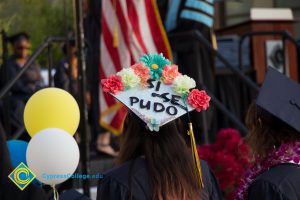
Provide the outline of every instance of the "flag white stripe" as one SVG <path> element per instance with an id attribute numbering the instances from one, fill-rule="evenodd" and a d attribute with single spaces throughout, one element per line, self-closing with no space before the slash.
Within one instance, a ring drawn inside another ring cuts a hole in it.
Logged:
<path id="1" fill-rule="evenodd" d="M 101 35 L 101 62 L 105 76 L 106 77 L 110 75 L 116 74 L 116 68 L 115 68 L 110 55 L 108 52 L 106 45 L 104 41 L 103 35 Z"/>
<path id="2" fill-rule="evenodd" d="M 136 53 L 133 55 L 135 62 L 139 62 L 139 58 L 144 54 L 148 52 L 144 52 L 140 45 L 139 44 L 139 43 L 135 35 L 136 34 L 132 34 L 132 39 L 133 41 L 131 43 L 131 49 L 135 49 L 132 51 Z"/>
<path id="3" fill-rule="evenodd" d="M 141 33 L 142 38 L 147 49 L 147 52 L 151 52 L 152 53 L 157 52 L 157 49 L 153 40 L 153 39 L 148 21 L 146 9 L 144 0 L 133 0 L 134 6 L 135 4 L 135 9 L 137 13 L 139 20 L 139 25 Z"/>
<path id="4" fill-rule="evenodd" d="M 124 14 L 125 19 L 128 30 L 128 36 L 130 48 L 134 60 L 136 63 L 139 59 L 139 58 L 143 52 L 141 47 L 138 41 L 137 40 L 132 27 L 130 21 L 128 17 L 127 5 L 125 0 L 121 0 L 118 2 L 120 2 L 123 14 Z"/>
<path id="5" fill-rule="evenodd" d="M 101 110 L 105 111 L 103 110 L 107 109 L 107 106 L 106 101 L 104 97 L 103 90 L 102 92 L 102 88 L 100 85 L 99 90 L 99 95 L 100 99 L 99 97 L 99 102 Z"/>

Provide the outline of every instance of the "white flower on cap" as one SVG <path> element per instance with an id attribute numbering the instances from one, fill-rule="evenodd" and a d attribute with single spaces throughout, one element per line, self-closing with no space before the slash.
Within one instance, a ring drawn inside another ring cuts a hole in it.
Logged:
<path id="1" fill-rule="evenodd" d="M 173 88 L 175 92 L 181 95 L 188 93 L 190 89 L 191 89 L 197 86 L 195 80 L 186 75 L 181 75 L 176 77 L 173 82 Z"/>
<path id="2" fill-rule="evenodd" d="M 139 85 L 141 80 L 139 76 L 135 74 L 134 70 L 131 68 L 124 68 L 119 72 L 116 74 L 122 78 L 122 83 L 125 85 L 126 89 L 134 88 L 135 87 Z"/>

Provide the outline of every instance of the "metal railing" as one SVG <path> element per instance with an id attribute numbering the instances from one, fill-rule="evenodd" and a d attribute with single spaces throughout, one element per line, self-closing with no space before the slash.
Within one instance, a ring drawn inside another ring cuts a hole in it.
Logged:
<path id="1" fill-rule="evenodd" d="M 38 47 L 28 59 L 22 68 L 17 75 L 7 82 L 5 86 L 0 90 L 0 100 L 7 94 L 13 86 L 18 80 L 25 72 L 34 62 L 41 53 L 46 49 L 48 49 L 48 65 L 49 81 L 49 85 L 50 87 L 52 83 L 52 79 L 51 72 L 53 64 L 52 59 L 52 49 L 51 47 L 54 42 L 64 42 L 67 40 L 63 37 L 47 37 L 43 43 Z M 6 66 L 1 66 L 4 67 Z"/>
<path id="2" fill-rule="evenodd" d="M 0 102 L 7 97 L 9 97 L 9 93 L 14 85 L 18 80 L 34 62 L 41 53 L 47 48 L 48 60 L 48 77 L 49 81 L 48 85 L 50 88 L 53 84 L 52 74 L 53 62 L 53 52 L 52 54 L 53 49 L 52 47 L 53 43 L 60 43 L 69 41 L 74 38 L 56 37 L 47 37 L 39 46 L 28 59 L 22 68 L 16 76 L 7 81 L 4 87 L 0 91 Z M 88 164 L 89 162 L 89 152 L 87 142 L 89 141 L 85 140 L 85 145 L 82 141 L 80 144 L 81 160 L 82 167 L 82 171 L 84 174 L 88 174 L 89 168 Z M 81 97 L 79 100 L 79 104 L 81 107 L 81 124 L 79 128 L 82 140 L 86 137 L 87 133 L 87 113 L 82 114 L 82 105 L 85 104 L 85 100 Z M 89 184 L 88 180 L 83 180 L 83 188 L 86 195 L 89 195 Z M 24 131 L 24 127 L 20 127 L 17 132 L 11 137 L 15 139 L 19 138 Z M 80 76 L 79 79 L 80 82 L 83 82 L 85 77 L 82 76 L 82 69 L 79 69 Z M 85 57 L 84 52 L 84 47 L 82 47 L 81 58 L 82 60 Z M 86 86 L 84 83 L 81 83 L 81 88 Z M 9 115 L 4 117 L 9 120 Z M 87 41 L 82 40 L 83 44 Z M 2 59 L 4 60 L 8 58 L 7 57 Z M 85 94 L 81 94 L 82 97 Z M 4 109 L 10 109 L 8 107 Z M 81 2 L 78 2 L 78 6 L 79 4 Z M 1 67 L 6 67 L 5 65 Z M 5 128 L 0 127 L 1 129 Z"/>
<path id="3" fill-rule="evenodd" d="M 204 47 L 215 55 L 224 65 L 228 69 L 235 75 L 249 88 L 255 92 L 259 92 L 259 86 L 253 81 L 245 75 L 245 71 L 243 67 L 243 60 L 242 45 L 246 38 L 256 36 L 274 35 L 278 35 L 282 37 L 283 45 L 283 50 L 285 53 L 285 41 L 287 40 L 293 43 L 297 49 L 298 61 L 298 77 L 300 77 L 300 72 L 299 68 L 300 60 L 300 45 L 294 37 L 287 31 L 270 31 L 250 32 L 243 35 L 240 38 L 238 49 L 239 55 L 239 63 L 238 68 L 233 66 L 220 52 L 216 50 L 208 40 L 204 37 L 200 31 L 196 30 L 192 31 L 177 33 L 173 33 L 169 35 L 170 40 L 174 39 L 178 39 L 182 38 L 183 39 L 188 37 L 192 37 L 199 41 Z M 229 110 L 227 108 L 221 101 L 216 98 L 214 94 L 210 91 L 202 84 L 202 87 L 206 89 L 209 94 L 214 105 L 232 122 L 242 131 L 245 135 L 248 131 L 246 127 L 242 121 L 234 114 Z M 208 130 L 203 130 L 206 132 Z"/>
<path id="4" fill-rule="evenodd" d="M 4 105 L 3 107 L 3 111 L 4 115 L 3 124 L 5 131 L 11 133 L 11 125 L 15 123 L 10 119 L 9 93 L 11 89 L 18 80 L 35 61 L 40 54 L 46 49 L 48 49 L 48 69 L 49 77 L 48 75 L 49 81 L 49 88 L 52 84 L 52 78 L 51 73 L 53 65 L 52 56 L 52 48 L 51 48 L 53 43 L 57 42 L 61 43 L 67 40 L 63 37 L 50 37 L 46 38 L 42 44 L 38 47 L 28 59 L 22 68 L 17 74 L 14 78 L 13 76 L 9 81 L 8 78 L 9 78 L 7 72 L 6 73 L 7 67 L 8 54 L 7 51 L 7 39 L 6 35 L 4 31 L 2 31 L 3 47 L 4 47 L 3 52 L 3 62 L 2 66 L 4 70 L 3 71 L 3 76 L 5 84 L 1 89 L 0 92 L 0 101 L 2 100 Z M 17 130 L 12 134 L 11 138 L 13 139 L 17 139 L 21 136 L 25 129 L 22 125 L 21 127 L 17 127 Z"/>
<path id="5" fill-rule="evenodd" d="M 298 77 L 300 77 L 300 72 L 299 68 L 300 60 L 300 45 L 298 42 L 288 31 L 284 30 L 282 31 L 261 31 L 251 32 L 243 34 L 240 38 L 238 49 L 239 53 L 239 66 L 242 71 L 243 71 L 243 50 L 242 46 L 245 40 L 245 39 L 253 37 L 272 35 L 275 36 L 281 36 L 282 43 L 283 47 L 284 57 L 283 55 L 284 62 L 283 60 L 284 65 L 286 65 L 285 58 L 286 40 L 291 42 L 291 43 L 295 45 L 297 53 L 298 74 Z M 288 66 L 284 66 L 283 69 L 283 73 L 286 74 L 286 67 Z"/>
<path id="6" fill-rule="evenodd" d="M 235 67 L 219 52 L 215 49 L 214 49 L 212 45 L 203 35 L 200 31 L 196 30 L 195 31 L 191 31 L 178 33 L 173 33 L 169 35 L 170 40 L 175 39 L 179 39 L 190 38 L 190 37 L 194 38 L 200 42 L 206 49 L 214 54 L 225 66 L 227 68 L 235 75 L 246 85 L 251 89 L 256 92 L 260 91 L 259 90 L 259 86 L 253 81 L 245 75 L 242 71 Z M 206 90 L 211 97 L 211 99 L 216 108 L 220 110 L 231 122 L 235 124 L 238 128 L 244 135 L 247 134 L 248 130 L 242 121 L 223 104 L 213 93 L 206 88 L 205 87 L 203 83 L 201 83 L 201 86 L 206 89 Z M 204 126 L 204 132 L 207 133 L 208 131 L 206 126 Z M 206 121 L 205 113 L 204 115 L 203 113 L 204 122 Z M 209 136 L 205 136 L 206 138 Z"/>

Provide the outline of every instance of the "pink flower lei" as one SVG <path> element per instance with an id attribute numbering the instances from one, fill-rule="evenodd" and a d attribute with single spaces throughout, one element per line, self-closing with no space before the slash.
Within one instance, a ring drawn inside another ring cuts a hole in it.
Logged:
<path id="1" fill-rule="evenodd" d="M 298 163 L 300 162 L 300 141 L 296 141 L 284 144 L 283 144 L 276 150 L 270 153 L 268 157 L 264 159 L 259 159 L 251 166 L 247 172 L 246 171 L 245 177 L 242 181 L 236 195 L 236 200 L 244 200 L 248 199 L 248 189 L 251 184 L 258 176 L 262 174 L 268 170 L 272 167 L 280 164 L 289 163 L 291 162 Z"/>

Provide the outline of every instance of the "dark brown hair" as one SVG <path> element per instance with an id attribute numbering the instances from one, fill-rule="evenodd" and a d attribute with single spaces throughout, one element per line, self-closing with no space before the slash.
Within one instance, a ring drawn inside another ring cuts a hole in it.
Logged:
<path id="1" fill-rule="evenodd" d="M 281 144 L 293 141 L 300 139 L 300 133 L 287 124 L 258 106 L 253 102 L 250 106 L 246 118 L 246 124 L 250 132 L 246 139 L 247 143 L 252 147 L 253 153 L 255 157 L 260 157 L 264 158 L 274 149 L 280 148 Z"/>
<path id="2" fill-rule="evenodd" d="M 159 132 L 151 132 L 146 128 L 146 124 L 139 119 L 134 114 L 129 113 L 125 120 L 123 134 L 121 140 L 120 155 L 119 153 L 118 163 L 121 164 L 125 162 L 141 156 L 145 156 L 146 164 L 149 175 L 150 185 L 152 192 L 152 199 L 159 200 L 168 200 L 175 199 L 186 200 L 199 199 L 200 192 L 197 186 L 197 183 L 190 151 L 179 130 L 180 130 L 179 123 L 171 122 L 161 127 L 160 128 Z"/>

